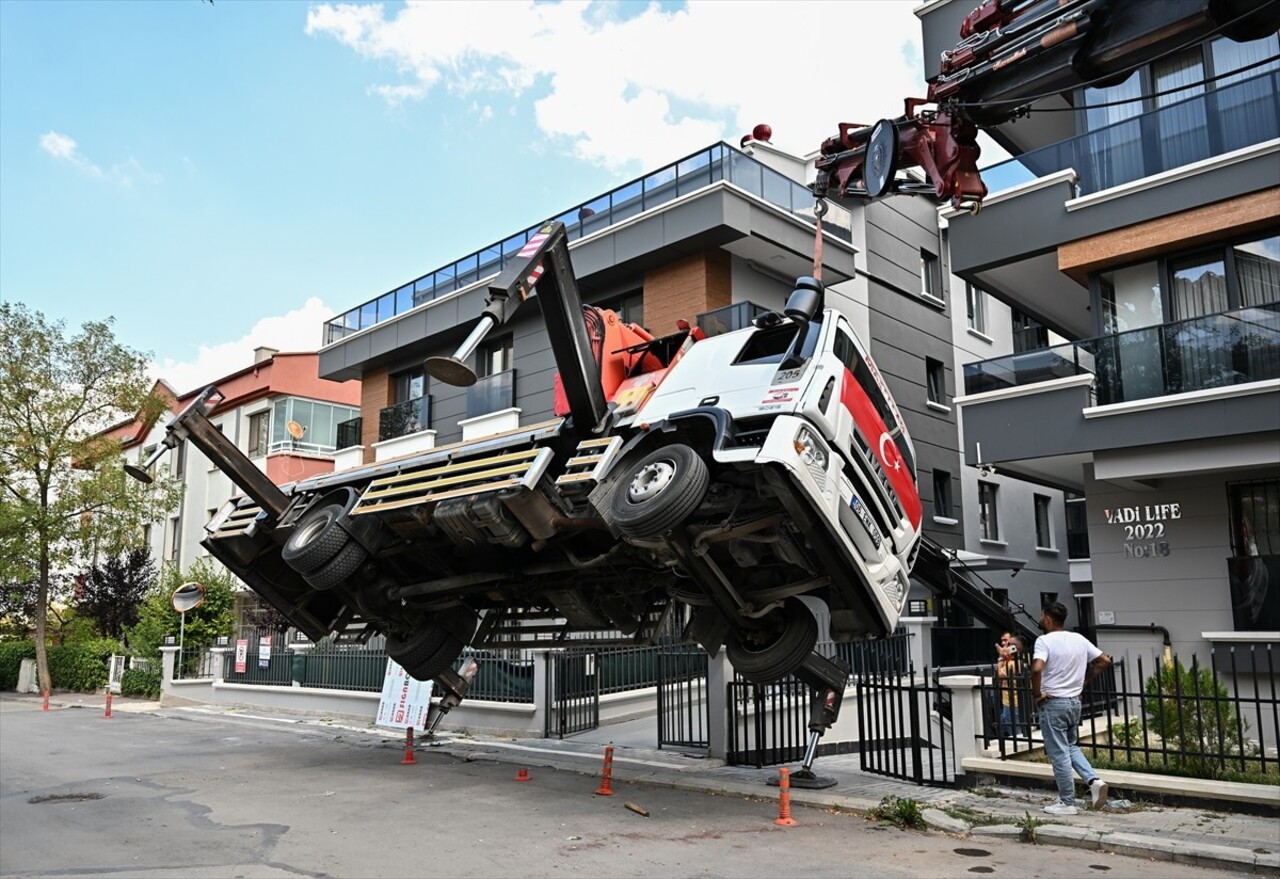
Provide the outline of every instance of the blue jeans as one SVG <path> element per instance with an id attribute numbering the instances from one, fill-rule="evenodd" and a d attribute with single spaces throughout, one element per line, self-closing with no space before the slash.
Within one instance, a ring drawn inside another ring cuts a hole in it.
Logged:
<path id="1" fill-rule="evenodd" d="M 1006 738 L 1026 735 L 1025 728 L 1021 721 L 1020 708 L 1006 705 L 1001 708 L 1000 721 L 1001 735 Z"/>
<path id="2" fill-rule="evenodd" d="M 1081 712 L 1081 701 L 1077 698 L 1049 698 L 1040 705 L 1040 721 L 1046 752 L 1052 765 L 1055 780 L 1061 802 L 1074 805 L 1075 799 L 1073 770 L 1079 774 L 1087 785 L 1099 777 L 1079 747 L 1077 735 Z"/>

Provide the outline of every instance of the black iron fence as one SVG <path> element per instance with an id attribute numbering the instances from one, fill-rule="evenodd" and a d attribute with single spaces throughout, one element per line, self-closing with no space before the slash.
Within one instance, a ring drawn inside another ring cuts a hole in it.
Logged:
<path id="1" fill-rule="evenodd" d="M 1087 686 L 1082 696 L 1082 746 L 1095 766 L 1220 779 L 1280 784 L 1280 758 L 1277 754 L 1277 732 L 1280 728 L 1280 705 L 1276 684 L 1277 661 L 1275 644 L 1257 644 L 1213 650 L 1210 664 L 1202 665 L 1194 654 L 1188 664 L 1179 658 L 1153 660 L 1139 656 L 1131 667 L 1122 658 Z M 1042 746 L 1038 711 L 1031 693 L 1029 670 L 1005 682 L 993 679 L 984 685 L 984 739 L 996 742 L 1002 755 L 1008 756 Z"/>
<path id="2" fill-rule="evenodd" d="M 674 644 L 657 648 L 657 696 L 658 747 L 708 748 L 710 722 L 708 692 L 708 674 L 709 658 L 699 644 Z"/>
<path id="3" fill-rule="evenodd" d="M 176 652 L 174 660 L 173 680 L 189 680 L 203 678 L 211 678 L 213 674 L 213 657 L 207 645 L 197 647 L 186 647 Z"/>
<path id="4" fill-rule="evenodd" d="M 287 648 L 282 633 L 268 633 L 255 630 L 236 640 L 231 651 L 224 656 L 223 678 L 226 682 L 275 686 L 291 686 L 293 682 L 293 665 L 296 655 Z"/>

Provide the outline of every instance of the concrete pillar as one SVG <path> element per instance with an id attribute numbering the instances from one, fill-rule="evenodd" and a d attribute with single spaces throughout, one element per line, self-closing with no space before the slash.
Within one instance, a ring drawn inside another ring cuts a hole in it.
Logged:
<path id="1" fill-rule="evenodd" d="M 209 651 L 211 655 L 211 674 L 216 684 L 220 684 L 224 682 L 225 676 L 225 661 L 227 654 L 231 652 L 231 648 L 225 647 L 212 647 Z"/>
<path id="2" fill-rule="evenodd" d="M 172 686 L 179 648 L 175 646 L 164 646 L 160 647 L 162 665 L 160 701 L 163 705 L 165 695 L 172 693 Z"/>
<path id="3" fill-rule="evenodd" d="M 550 673 L 550 651 L 545 649 L 531 650 L 534 671 L 533 680 L 533 697 L 535 710 L 530 722 L 532 727 L 531 734 L 545 736 L 552 716 L 551 696 L 548 685 Z"/>
<path id="4" fill-rule="evenodd" d="M 711 757 L 723 759 L 727 756 L 729 732 L 728 727 L 729 721 L 728 686 L 733 680 L 735 672 L 723 649 L 715 656 L 708 659 L 707 693 L 708 713 L 708 750 Z"/>
<path id="5" fill-rule="evenodd" d="M 898 623 L 909 633 L 908 646 L 910 662 L 916 673 L 926 673 L 932 668 L 931 631 L 932 627 L 937 621 L 937 617 L 921 617 L 903 616 Z"/>
<path id="6" fill-rule="evenodd" d="M 985 748 L 985 740 L 979 745 L 983 732 L 983 718 L 981 686 L 983 679 L 975 675 L 954 675 L 941 678 L 939 684 L 952 692 L 951 709 L 957 775 L 962 773 L 961 761 L 965 758 L 978 756 Z"/>

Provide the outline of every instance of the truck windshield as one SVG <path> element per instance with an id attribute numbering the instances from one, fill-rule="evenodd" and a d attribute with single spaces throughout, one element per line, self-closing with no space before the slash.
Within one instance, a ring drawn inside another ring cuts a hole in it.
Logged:
<path id="1" fill-rule="evenodd" d="M 794 341 L 798 328 L 796 324 L 790 322 L 775 328 L 759 330 L 750 335 L 739 354 L 733 361 L 734 365 L 769 364 L 781 363 Z M 799 354 L 801 359 L 808 360 L 815 351 L 822 324 L 810 321 L 802 348 Z"/>

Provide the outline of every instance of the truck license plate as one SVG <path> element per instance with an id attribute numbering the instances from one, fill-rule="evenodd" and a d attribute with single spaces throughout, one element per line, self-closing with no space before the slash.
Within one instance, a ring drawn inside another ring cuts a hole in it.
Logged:
<path id="1" fill-rule="evenodd" d="M 876 549 L 880 548 L 882 540 L 881 536 L 872 516 L 856 496 L 854 496 L 851 504 L 852 508 L 870 535 Z"/>

